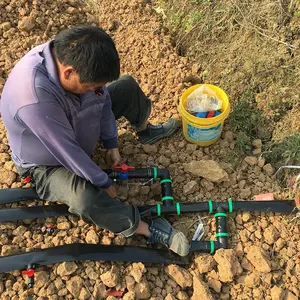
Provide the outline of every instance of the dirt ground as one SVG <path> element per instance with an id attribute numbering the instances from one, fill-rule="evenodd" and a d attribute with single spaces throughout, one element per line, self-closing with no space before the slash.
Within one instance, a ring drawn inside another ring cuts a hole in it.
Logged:
<path id="1" fill-rule="evenodd" d="M 114 296 L 108 296 L 107 290 L 124 290 L 123 299 L 195 299 L 240 299 L 295 300 L 299 298 L 300 268 L 300 240 L 299 221 L 290 216 L 268 213 L 234 213 L 229 216 L 230 250 L 220 250 L 213 256 L 202 254 L 196 254 L 190 267 L 169 266 L 100 262 L 77 262 L 63 263 L 37 269 L 35 288 L 27 290 L 21 270 L 0 275 L 0 294 L 2 299 L 118 299 Z M 172 117 L 178 118 L 177 105 L 183 90 L 191 84 L 185 78 L 199 74 L 199 65 L 178 54 L 169 31 L 164 26 L 150 2 L 142 0 L 102 1 L 100 6 L 91 1 L 88 6 L 78 0 L 45 1 L 5 0 L 0 5 L 0 87 L 4 84 L 11 68 L 33 46 L 51 39 L 58 30 L 69 26 L 86 23 L 100 25 L 110 33 L 116 42 L 121 57 L 122 73 L 132 75 L 153 102 L 152 123 L 158 123 Z M 127 163 L 139 167 L 157 166 L 169 169 L 173 180 L 174 194 L 176 200 L 184 202 L 234 199 L 251 200 L 254 195 L 273 192 L 277 199 L 289 199 L 289 190 L 283 190 L 278 184 L 274 176 L 275 169 L 261 157 L 262 145 L 260 140 L 254 140 L 250 155 L 240 156 L 233 162 L 236 146 L 236 134 L 226 125 L 220 141 L 209 147 L 203 148 L 186 142 L 180 130 L 174 136 L 153 146 L 141 146 L 125 119 L 119 122 L 120 147 L 122 156 Z M 33 220 L 27 220 L 0 224 L 0 247 L 2 256 L 37 249 L 78 242 L 91 243 L 140 245 L 145 243 L 144 238 L 130 238 L 126 240 L 109 232 L 87 224 L 75 216 Z M 11 158 L 4 126 L 1 122 L 0 141 L 0 188 L 27 186 L 16 174 Z M 120 198 L 129 203 L 149 204 L 159 201 L 159 183 L 151 186 L 132 185 L 119 187 Z M 182 230 L 191 238 L 197 225 L 197 215 L 186 217 L 169 217 L 174 226 Z M 194 171 L 196 166 L 209 160 L 215 161 L 216 172 L 206 172 L 199 177 Z M 205 223 L 205 240 L 214 239 L 215 223 L 211 216 L 203 215 Z M 42 234 L 38 231 L 43 225 L 54 223 L 55 234 Z M 103 155 L 100 146 L 93 159 L 104 168 Z M 27 201 L 24 205 L 34 205 L 34 201 Z"/>

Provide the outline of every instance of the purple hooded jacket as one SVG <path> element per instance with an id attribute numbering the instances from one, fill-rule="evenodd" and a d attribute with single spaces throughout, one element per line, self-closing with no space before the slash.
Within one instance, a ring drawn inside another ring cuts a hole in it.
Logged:
<path id="1" fill-rule="evenodd" d="M 51 54 L 50 45 L 53 41 L 51 41 L 34 48 L 23 57 L 12 70 L 4 87 L 1 100 L 1 112 L 3 121 L 8 133 L 8 139 L 12 152 L 12 157 L 16 165 L 25 168 L 39 165 L 50 166 L 63 166 L 72 172 L 87 180 L 96 186 L 106 188 L 112 184 L 112 180 L 92 161 L 91 156 L 95 149 L 100 137 L 106 149 L 118 148 L 116 122 L 111 107 L 111 99 L 105 86 L 101 96 L 96 95 L 93 91 L 77 96 L 63 89 L 60 83 L 55 62 Z"/>

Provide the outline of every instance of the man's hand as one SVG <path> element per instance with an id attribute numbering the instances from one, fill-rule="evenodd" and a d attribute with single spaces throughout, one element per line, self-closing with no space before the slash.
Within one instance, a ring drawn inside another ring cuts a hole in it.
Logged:
<path id="1" fill-rule="evenodd" d="M 107 194 L 112 198 L 116 198 L 117 197 L 117 193 L 116 189 L 112 184 L 109 188 L 105 189 L 104 189 Z"/>
<path id="2" fill-rule="evenodd" d="M 116 166 L 121 164 L 122 161 L 118 148 L 113 148 L 115 149 L 108 149 L 106 153 L 106 162 L 108 166 L 112 168 Z"/>

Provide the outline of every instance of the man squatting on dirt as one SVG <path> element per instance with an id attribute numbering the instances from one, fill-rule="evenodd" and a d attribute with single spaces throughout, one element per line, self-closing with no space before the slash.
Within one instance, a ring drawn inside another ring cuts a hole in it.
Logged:
<path id="1" fill-rule="evenodd" d="M 106 158 L 112 168 L 120 163 L 121 159 L 118 147 L 116 119 L 124 116 L 136 131 L 141 143 L 151 144 L 174 133 L 178 127 L 178 123 L 174 118 L 160 125 L 152 125 L 147 120 L 151 112 L 151 102 L 131 76 L 120 76 L 120 63 L 118 53 L 111 37 L 100 28 L 81 26 L 61 31 L 53 40 L 32 49 L 14 67 L 4 87 L 1 100 L 1 110 L 3 121 L 8 133 L 8 138 L 13 160 L 20 176 L 30 176 L 40 198 L 45 200 L 67 204 L 70 212 L 79 216 L 84 220 L 126 237 L 136 234 L 145 235 L 149 244 L 160 243 L 182 256 L 188 255 L 190 245 L 183 233 L 177 231 L 163 218 L 152 219 L 149 225 L 141 219 L 137 206 L 127 205 L 116 199 L 117 193 L 112 181 L 90 158 L 100 137 L 106 150 Z"/>

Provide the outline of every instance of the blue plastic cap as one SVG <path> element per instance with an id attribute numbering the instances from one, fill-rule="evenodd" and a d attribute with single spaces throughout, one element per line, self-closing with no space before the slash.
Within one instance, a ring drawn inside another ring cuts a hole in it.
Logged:
<path id="1" fill-rule="evenodd" d="M 207 114 L 207 112 L 197 112 L 195 115 L 196 117 L 201 118 L 206 118 Z"/>
<path id="2" fill-rule="evenodd" d="M 128 178 L 128 173 L 123 173 L 119 172 L 119 178 L 122 180 L 127 180 Z"/>

